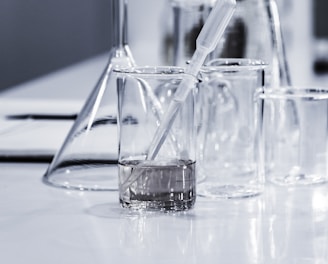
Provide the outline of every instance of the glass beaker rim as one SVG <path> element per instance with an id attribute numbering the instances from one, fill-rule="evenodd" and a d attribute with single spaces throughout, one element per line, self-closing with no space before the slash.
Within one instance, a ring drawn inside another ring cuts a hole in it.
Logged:
<path id="1" fill-rule="evenodd" d="M 267 63 L 261 60 L 256 59 L 238 58 L 217 58 L 219 59 L 214 59 L 204 64 L 202 70 L 210 71 L 219 69 L 225 71 L 233 71 L 238 70 L 236 71 L 247 70 L 259 70 L 264 69 L 267 67 Z"/>
<path id="2" fill-rule="evenodd" d="M 118 74 L 126 74 L 136 76 L 158 76 L 172 78 L 182 78 L 183 75 L 188 75 L 194 77 L 192 78 L 196 78 L 189 74 L 185 73 L 185 68 L 177 66 L 132 66 L 134 67 L 121 68 L 113 69 L 114 72 Z"/>
<path id="3" fill-rule="evenodd" d="M 313 100 L 328 99 L 328 88 L 326 87 L 306 87 L 291 86 L 287 87 L 283 87 L 275 88 L 264 89 L 260 95 L 258 96 L 262 99 L 268 99 L 287 100 L 300 98 L 303 99 Z"/>
<path id="4" fill-rule="evenodd" d="M 195 7 L 201 5 L 207 4 L 209 5 L 213 5 L 215 4 L 215 0 L 205 0 L 207 1 L 201 0 L 171 0 L 171 4 L 175 6 L 182 7 L 186 7 L 186 5 L 190 7 L 195 6 Z"/>

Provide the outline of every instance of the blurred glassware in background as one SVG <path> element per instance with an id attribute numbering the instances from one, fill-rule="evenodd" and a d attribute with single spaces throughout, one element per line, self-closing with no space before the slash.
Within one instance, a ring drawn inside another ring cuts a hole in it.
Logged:
<path id="1" fill-rule="evenodd" d="M 269 65 L 271 61 L 271 55 L 275 56 L 275 74 L 279 73 L 282 80 L 292 80 L 292 85 L 312 85 L 322 81 L 324 75 L 318 76 L 313 69 L 313 62 L 317 56 L 322 58 L 322 54 L 328 50 L 324 48 L 328 38 L 322 35 L 326 31 L 324 15 L 317 14 L 320 10 L 323 14 L 327 4 L 325 0 L 304 0 L 300 1 L 294 0 L 238 0 L 235 17 L 239 16 L 247 30 L 248 40 L 244 47 L 249 47 L 250 41 L 257 44 L 257 49 L 248 49 L 245 58 L 265 60 Z M 194 43 L 197 34 L 193 32 L 194 41 L 189 34 L 190 30 L 196 31 L 204 21 L 216 0 L 194 0 L 190 1 L 182 0 L 136 0 L 129 3 L 129 29 L 129 45 L 135 58 L 139 65 L 174 65 L 175 56 L 183 63 L 190 58 L 186 52 L 191 49 L 194 44 L 187 43 L 185 48 L 183 35 L 187 36 Z M 267 53 L 269 60 L 262 58 L 265 51 L 264 47 L 275 50 L 274 54 Z M 233 43 L 231 38 L 237 39 L 236 32 L 231 31 L 229 35 L 229 43 Z M 178 29 L 186 31 L 178 33 L 181 37 L 180 42 L 176 41 L 175 33 Z M 237 23 L 232 20 L 230 27 L 235 30 L 241 26 L 232 24 Z M 216 52 L 208 59 L 213 59 L 221 56 Z M 319 25 L 322 30 L 314 34 L 314 25 L 316 30 Z M 288 81 L 281 81 L 282 85 L 288 85 Z M 261 51 L 258 47 L 262 47 L 263 38 L 265 41 Z M 185 21 L 193 25 L 183 25 Z M 187 54 L 184 60 L 181 54 Z M 260 29 L 266 30 L 265 35 Z M 178 54 L 174 56 L 174 49 Z M 234 56 L 230 49 L 230 56 Z M 176 65 L 182 66 L 178 61 Z M 286 54 L 280 51 L 285 50 Z M 265 43 L 270 43 L 267 47 Z M 218 51 L 223 48 L 218 47 Z M 282 56 L 277 57 L 278 53 Z M 276 10 L 280 12 L 271 12 Z"/>
<path id="2" fill-rule="evenodd" d="M 111 0 L 113 33 L 113 43 L 109 55 L 108 63 L 98 82 L 91 93 L 59 151 L 58 151 L 44 176 L 44 182 L 53 186 L 81 190 L 117 190 L 118 186 L 117 169 L 118 151 L 117 128 L 117 102 L 116 79 L 112 69 L 135 65 L 127 41 L 127 0 Z"/>
<path id="3" fill-rule="evenodd" d="M 284 40 L 282 34 L 278 9 L 275 0 L 237 0 L 237 9 L 233 20 L 230 24 L 226 33 L 226 38 L 220 43 L 212 56 L 223 58 L 248 58 L 262 60 L 269 65 L 266 70 L 266 85 L 270 86 L 275 85 L 290 85 L 290 78 L 287 60 L 285 55 Z"/>
<path id="4" fill-rule="evenodd" d="M 173 19 L 174 23 L 173 34 L 173 49 L 171 54 L 173 55 L 172 62 L 175 65 L 181 66 L 185 66 L 187 61 L 192 57 L 196 48 L 196 40 L 210 12 L 216 1 L 217 0 L 170 0 L 171 7 L 173 12 Z"/>
<path id="5" fill-rule="evenodd" d="M 237 6 L 236 11 L 215 51 L 208 56 L 208 60 L 219 58 L 244 58 L 261 60 L 268 64 L 266 71 L 266 85 L 290 85 L 290 76 L 285 51 L 278 10 L 275 0 L 237 0 Z M 182 66 L 189 60 L 195 49 L 195 41 L 211 9 L 216 0 L 195 0 L 191 1 L 181 0 L 172 0 L 170 1 L 174 16 L 173 45 L 172 60 L 174 65 Z"/>
<path id="6" fill-rule="evenodd" d="M 170 0 L 135 0 L 129 2 L 128 8 L 129 18 L 128 22 L 129 34 L 129 46 L 138 65 L 173 65 L 168 60 L 172 58 L 171 52 L 173 37 L 172 33 L 173 19 L 169 2 Z"/>
<path id="7" fill-rule="evenodd" d="M 293 81 L 293 85 L 302 86 L 313 86 L 321 85 L 327 81 L 328 42 L 328 32 L 326 11 L 328 7 L 328 1 L 324 0 L 304 0 L 300 1 L 294 0 L 276 0 L 279 8 L 283 33 L 285 37 L 285 44 L 290 70 L 290 74 Z"/>

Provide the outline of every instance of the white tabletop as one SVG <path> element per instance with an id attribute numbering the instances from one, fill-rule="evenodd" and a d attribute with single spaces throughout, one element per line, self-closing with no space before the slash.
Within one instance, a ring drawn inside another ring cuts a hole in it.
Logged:
<path id="1" fill-rule="evenodd" d="M 1 163 L 0 169 L 0 248 L 2 263 L 87 263 L 244 263 L 328 263 L 328 194 L 326 185 L 300 188 L 280 188 L 268 186 L 263 194 L 255 198 L 236 200 L 209 200 L 197 197 L 195 208 L 186 212 L 170 213 L 134 212 L 120 207 L 117 192 L 81 192 L 55 188 L 42 184 L 41 179 L 48 164 L 24 164 Z"/>
<path id="2" fill-rule="evenodd" d="M 68 263 L 90 264 L 127 263 L 222 263 L 226 264 L 235 263 L 323 264 L 328 262 L 328 185 L 292 188 L 285 188 L 267 185 L 263 194 L 257 197 L 237 200 L 213 200 L 197 197 L 195 208 L 186 212 L 174 213 L 134 212 L 120 207 L 117 192 L 82 192 L 56 188 L 46 185 L 41 181 L 48 163 L 9 163 L 1 162 L 0 167 L 0 249 L 1 263 L 63 264 Z M 101 56 L 21 86 L 5 94 L 1 98 L 13 99 L 22 97 L 35 99 L 33 95 L 34 88 L 39 92 L 37 98 L 41 99 L 48 97 L 62 99 L 60 91 L 53 90 L 48 94 L 43 88 L 66 83 L 68 79 L 75 84 L 74 78 L 82 73 L 90 72 L 89 78 L 84 76 L 84 89 L 80 94 L 80 101 L 83 102 L 83 95 L 87 95 L 98 76 L 106 62 L 106 56 Z"/>

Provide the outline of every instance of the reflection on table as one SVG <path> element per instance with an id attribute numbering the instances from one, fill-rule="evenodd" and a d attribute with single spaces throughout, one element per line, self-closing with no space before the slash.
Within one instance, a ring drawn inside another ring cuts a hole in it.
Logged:
<path id="1" fill-rule="evenodd" d="M 328 263 L 328 198 L 327 185 L 289 188 L 267 185 L 262 195 L 248 199 L 214 200 L 197 197 L 195 209 L 183 212 L 168 213 L 133 211 L 121 208 L 118 201 L 118 192 L 82 192 L 50 187 L 43 184 L 41 178 L 46 168 L 46 164 L 30 164 L 22 165 L 1 163 L 0 181 L 0 242 L 2 249 L 2 258 L 8 263 L 22 263 L 22 261 L 32 263 L 111 263 L 120 261 L 120 263 L 253 263 Z"/>

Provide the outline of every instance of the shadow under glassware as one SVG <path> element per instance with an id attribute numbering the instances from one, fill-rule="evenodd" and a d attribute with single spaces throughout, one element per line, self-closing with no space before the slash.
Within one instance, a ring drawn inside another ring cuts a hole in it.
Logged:
<path id="1" fill-rule="evenodd" d="M 259 98 L 263 107 L 263 121 L 262 130 L 260 134 L 264 156 L 264 164 L 265 178 L 269 181 L 279 185 L 289 186 L 319 184 L 326 182 L 328 175 L 328 167 L 327 163 L 328 157 L 327 139 L 328 131 L 328 89 L 324 88 L 286 87 L 267 89 Z"/>
<path id="2" fill-rule="evenodd" d="M 191 209 L 194 205 L 196 196 L 195 145 L 194 120 L 194 97 L 192 89 L 183 105 L 177 114 L 172 126 L 169 130 L 167 138 L 154 159 L 149 159 L 148 154 L 149 148 L 166 111 L 170 104 L 181 81 L 187 76 L 182 68 L 168 67 L 138 67 L 115 71 L 118 75 L 118 108 L 119 144 L 119 199 L 124 208 L 172 211 Z M 132 115 L 137 119 L 130 120 Z"/>
<path id="3" fill-rule="evenodd" d="M 247 59 L 215 59 L 201 69 L 200 75 L 201 81 L 199 86 L 196 105 L 197 113 L 197 144 L 198 176 L 203 179 L 197 186 L 197 192 L 199 196 L 214 198 L 242 198 L 256 196 L 262 192 L 264 181 L 258 164 L 260 159 L 258 148 L 258 128 L 259 124 L 258 115 L 259 110 L 256 101 L 256 95 L 264 89 L 264 70 L 266 66 L 262 61 Z"/>

